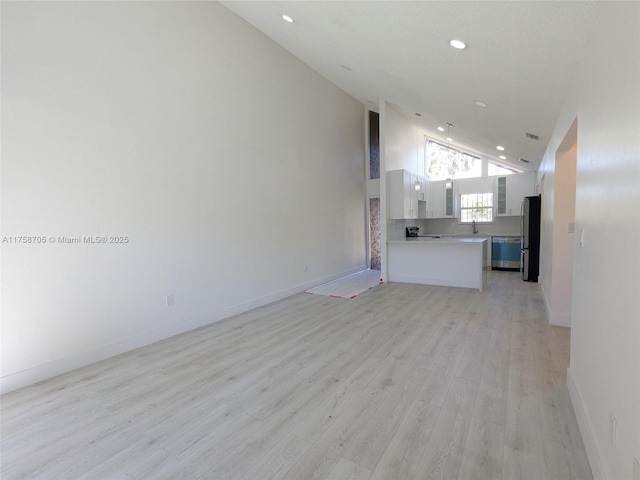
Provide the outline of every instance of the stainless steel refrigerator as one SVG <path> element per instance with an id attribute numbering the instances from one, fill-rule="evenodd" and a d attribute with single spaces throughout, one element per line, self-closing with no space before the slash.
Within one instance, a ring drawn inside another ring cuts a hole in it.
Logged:
<path id="1" fill-rule="evenodd" d="M 525 197 L 522 204 L 521 213 L 521 266 L 523 278 L 526 281 L 538 282 L 539 272 L 540 240 L 541 204 L 541 195 Z"/>

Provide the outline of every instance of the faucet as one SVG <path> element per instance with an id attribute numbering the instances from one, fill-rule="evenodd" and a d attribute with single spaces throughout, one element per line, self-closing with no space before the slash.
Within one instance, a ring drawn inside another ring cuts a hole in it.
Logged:
<path id="1" fill-rule="evenodd" d="M 478 231 L 476 227 L 476 222 L 474 219 L 472 222 L 472 233 L 477 235 Z"/>

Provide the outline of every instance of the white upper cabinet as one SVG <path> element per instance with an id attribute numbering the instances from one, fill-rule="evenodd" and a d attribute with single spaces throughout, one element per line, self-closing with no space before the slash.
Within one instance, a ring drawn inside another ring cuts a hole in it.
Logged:
<path id="1" fill-rule="evenodd" d="M 456 190 L 458 195 L 465 194 L 495 193 L 495 181 L 494 177 L 479 177 L 475 178 L 465 178 L 456 180 Z"/>
<path id="2" fill-rule="evenodd" d="M 395 170 L 388 172 L 389 210 L 389 215 L 391 219 L 409 219 L 428 218 L 430 198 L 429 195 L 429 182 L 413 173 L 406 170 Z M 420 183 L 420 189 L 416 190 L 415 185 L 418 180 Z"/>
<path id="3" fill-rule="evenodd" d="M 418 197 L 415 188 L 416 175 L 406 170 L 396 170 L 388 172 L 389 186 L 389 216 L 393 219 L 418 219 Z"/>
<path id="4" fill-rule="evenodd" d="M 441 181 L 434 181 L 430 182 L 431 198 L 431 205 L 429 218 L 453 218 L 457 216 L 455 185 L 455 182 L 449 181 L 450 185 L 447 188 L 447 181 L 443 180 Z"/>
<path id="5" fill-rule="evenodd" d="M 522 202 L 524 197 L 535 195 L 535 176 L 534 172 L 525 172 L 525 173 L 509 175 L 496 178 L 496 196 L 497 216 L 519 216 Z"/>

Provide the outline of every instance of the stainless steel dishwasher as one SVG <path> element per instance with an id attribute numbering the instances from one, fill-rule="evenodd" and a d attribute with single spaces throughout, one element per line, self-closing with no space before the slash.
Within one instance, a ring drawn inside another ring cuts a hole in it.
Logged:
<path id="1" fill-rule="evenodd" d="M 497 270 L 520 271 L 521 267 L 521 248 L 520 237 L 514 236 L 494 236 L 492 239 L 492 270 Z"/>

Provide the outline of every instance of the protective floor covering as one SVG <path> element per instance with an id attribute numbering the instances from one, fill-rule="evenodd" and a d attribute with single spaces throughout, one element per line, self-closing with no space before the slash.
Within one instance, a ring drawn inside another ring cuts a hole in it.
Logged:
<path id="1" fill-rule="evenodd" d="M 308 293 L 349 299 L 354 297 L 361 293 L 373 288 L 381 283 L 379 270 L 370 270 L 368 269 L 327 283 L 306 291 Z"/>

